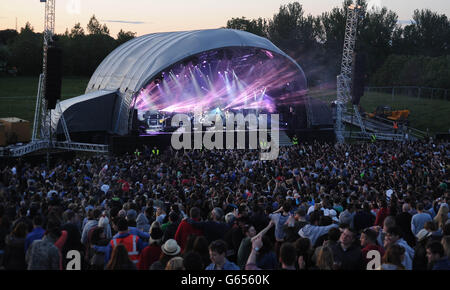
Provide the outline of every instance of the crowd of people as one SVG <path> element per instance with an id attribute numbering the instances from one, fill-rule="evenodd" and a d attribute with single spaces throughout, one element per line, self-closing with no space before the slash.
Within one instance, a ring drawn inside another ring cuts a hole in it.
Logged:
<path id="1" fill-rule="evenodd" d="M 18 161 L 12 165 L 0 165 L 0 266 L 7 270 L 43 269 L 54 270 L 77 267 L 73 261 L 74 250 L 80 253 L 80 269 L 111 270 L 274 270 L 281 269 L 304 270 L 359 270 L 363 269 L 450 270 L 450 236 L 448 180 L 450 147 L 447 141 L 431 140 L 401 143 L 384 141 L 343 144 L 320 142 L 301 142 L 293 146 L 280 148 L 279 159 L 261 162 L 258 150 L 174 150 L 170 148 L 156 152 L 146 147 L 131 154 L 120 156 L 94 155 L 79 155 L 69 160 L 58 160 L 50 167 Z"/>

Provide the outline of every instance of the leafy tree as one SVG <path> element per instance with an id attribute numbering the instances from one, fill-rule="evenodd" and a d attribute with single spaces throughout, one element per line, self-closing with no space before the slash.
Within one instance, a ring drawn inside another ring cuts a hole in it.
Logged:
<path id="1" fill-rule="evenodd" d="M 81 37 L 85 35 L 84 30 L 81 26 L 80 23 L 76 23 L 72 29 L 71 30 L 69 35 L 71 39 L 72 38 Z"/>
<path id="2" fill-rule="evenodd" d="M 43 46 L 42 34 L 34 33 L 33 28 L 28 21 L 25 26 L 26 27 L 21 28 L 21 32 L 9 46 L 11 54 L 10 58 L 8 62 L 13 66 L 16 66 L 19 74 L 26 75 L 36 75 L 40 74 L 42 65 L 42 44 Z"/>
<path id="3" fill-rule="evenodd" d="M 120 45 L 136 37 L 136 33 L 130 31 L 126 32 L 121 29 L 117 35 L 117 45 Z"/>
<path id="4" fill-rule="evenodd" d="M 244 17 L 240 17 L 242 18 L 231 18 L 233 19 L 227 21 L 227 28 L 245 31 L 252 33 L 256 35 L 263 36 L 263 37 L 267 36 L 267 28 L 268 24 L 266 19 L 261 18 L 250 20 L 249 20 Z"/>
<path id="5" fill-rule="evenodd" d="M 5 30 L 0 30 L 0 44 L 2 44 L 6 45 L 10 42 L 14 40 L 18 35 L 18 32 L 15 30 L 11 29 L 7 29 Z"/>
<path id="6" fill-rule="evenodd" d="M 89 21 L 88 25 L 87 26 L 87 30 L 89 33 L 90 34 L 105 35 L 109 35 L 109 30 L 105 24 L 102 26 L 96 18 L 94 14 Z"/>

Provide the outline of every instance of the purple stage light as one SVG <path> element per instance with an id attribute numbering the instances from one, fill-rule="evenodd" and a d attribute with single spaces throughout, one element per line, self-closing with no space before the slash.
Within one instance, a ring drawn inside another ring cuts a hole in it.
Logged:
<path id="1" fill-rule="evenodd" d="M 302 95 L 306 95 L 306 80 L 302 72 L 285 57 L 267 51 L 263 51 L 269 58 L 262 61 L 254 54 L 249 54 L 249 49 L 243 48 L 235 48 L 233 52 L 233 58 L 217 59 L 217 53 L 210 53 L 198 56 L 200 62 L 209 66 L 198 67 L 192 70 L 190 66 L 178 64 L 167 70 L 169 76 L 160 80 L 162 86 L 152 81 L 137 95 L 135 105 L 138 111 L 157 110 L 184 113 L 192 112 L 197 108 L 203 108 L 209 111 L 218 107 L 229 110 L 254 109 L 264 110 L 272 113 L 276 111 L 277 105 L 284 104 L 298 104 L 303 102 Z M 241 59 L 243 55 L 249 58 L 245 63 Z M 186 76 L 180 79 L 178 75 Z M 175 78 L 174 71 L 177 73 Z"/>

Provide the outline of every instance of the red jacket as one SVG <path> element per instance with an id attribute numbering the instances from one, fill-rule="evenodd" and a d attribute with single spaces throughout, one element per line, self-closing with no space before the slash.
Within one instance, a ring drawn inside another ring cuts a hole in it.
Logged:
<path id="1" fill-rule="evenodd" d="M 198 236 L 199 236 L 203 235 L 203 231 L 200 229 L 196 229 L 185 220 L 183 220 L 179 225 L 175 234 L 175 239 L 180 247 L 181 247 L 181 251 L 183 252 L 186 245 L 187 240 L 190 234 L 194 234 Z M 197 219 L 193 219 L 197 221 L 199 220 Z"/>
<path id="2" fill-rule="evenodd" d="M 381 208 L 377 213 L 377 214 L 374 226 L 379 226 L 383 227 L 384 220 L 390 213 L 389 208 Z"/>
<path id="3" fill-rule="evenodd" d="M 149 270 L 150 266 L 155 262 L 159 260 L 162 251 L 160 246 L 152 245 L 150 245 L 146 247 L 142 251 L 140 255 L 138 264 L 137 265 L 137 269 L 140 270 Z"/>
<path id="4" fill-rule="evenodd" d="M 364 263 L 364 267 L 365 269 L 367 265 L 373 258 L 372 259 L 368 259 L 367 256 L 368 252 L 372 250 L 375 250 L 379 252 L 380 254 L 380 258 L 381 260 L 384 255 L 385 251 L 381 246 L 377 245 L 368 245 L 363 249 L 361 251 L 362 256 Z"/>

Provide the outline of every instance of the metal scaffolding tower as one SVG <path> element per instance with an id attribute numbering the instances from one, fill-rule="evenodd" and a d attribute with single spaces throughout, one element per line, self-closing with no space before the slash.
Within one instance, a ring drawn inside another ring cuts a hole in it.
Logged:
<path id="1" fill-rule="evenodd" d="M 341 67 L 341 74 L 337 76 L 337 97 L 336 104 L 337 112 L 335 129 L 337 141 L 340 143 L 344 143 L 344 126 L 342 118 L 344 113 L 346 112 L 346 105 L 352 98 L 352 90 L 353 62 L 356 39 L 358 21 L 361 16 L 363 10 L 361 6 L 352 4 L 348 7 L 343 53 Z M 362 133 L 366 134 L 357 106 L 355 104 L 354 110 L 358 120 L 360 122 Z"/>
<path id="2" fill-rule="evenodd" d="M 32 137 L 32 141 L 28 144 L 7 149 L 2 149 L 0 156 L 9 156 L 18 157 L 42 149 L 60 149 L 84 151 L 102 153 L 108 153 L 108 146 L 99 144 L 78 143 L 72 142 L 70 136 L 59 101 L 57 103 L 56 109 L 60 110 L 61 116 L 60 121 L 66 138 L 66 142 L 57 142 L 52 134 L 51 117 L 51 111 L 48 107 L 47 101 L 45 97 L 45 82 L 47 75 L 47 63 L 48 47 L 52 44 L 55 27 L 55 0 L 40 1 L 45 3 L 45 13 L 43 41 L 43 69 L 39 78 L 38 91 L 36 99 L 35 113 L 33 125 Z"/>

